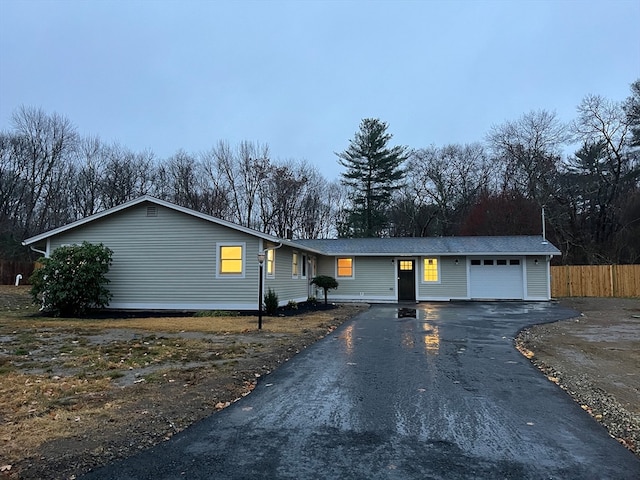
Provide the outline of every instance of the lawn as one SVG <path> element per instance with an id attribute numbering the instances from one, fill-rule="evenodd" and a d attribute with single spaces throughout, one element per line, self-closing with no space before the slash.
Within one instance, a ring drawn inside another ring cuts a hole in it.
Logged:
<path id="1" fill-rule="evenodd" d="M 0 462 L 1 475 L 10 478 L 66 478 L 167 439 L 180 430 L 251 392 L 257 380 L 364 308 L 360 306 L 342 306 L 264 318 L 262 331 L 257 330 L 258 317 L 231 315 L 227 312 L 205 312 L 203 316 L 177 316 L 134 318 L 59 319 L 39 316 L 28 295 L 28 287 L 0 286 L 0 449 L 3 453 Z"/>

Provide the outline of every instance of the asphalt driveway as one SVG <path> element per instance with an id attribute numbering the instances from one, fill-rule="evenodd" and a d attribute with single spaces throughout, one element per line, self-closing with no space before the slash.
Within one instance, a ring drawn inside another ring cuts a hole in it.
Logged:
<path id="1" fill-rule="evenodd" d="M 374 306 L 261 381 L 251 395 L 187 429 L 164 444 L 85 476 L 89 479 L 487 479 L 640 479 L 640 460 L 613 439 L 561 389 L 550 382 L 513 348 L 513 338 L 523 326 L 571 317 L 576 313 L 551 303 L 462 303 Z"/>

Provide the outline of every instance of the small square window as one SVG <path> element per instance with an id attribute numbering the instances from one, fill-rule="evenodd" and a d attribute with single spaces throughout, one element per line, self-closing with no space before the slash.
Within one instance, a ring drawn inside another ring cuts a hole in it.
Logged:
<path id="1" fill-rule="evenodd" d="M 228 245 L 226 246 L 220 246 L 219 251 L 219 273 L 225 275 L 243 275 L 243 248 L 239 245 Z"/>
<path id="2" fill-rule="evenodd" d="M 473 259 L 472 261 L 471 259 L 471 265 L 473 266 L 477 266 L 481 265 L 481 261 L 477 259 Z"/>
<path id="3" fill-rule="evenodd" d="M 494 263 L 493 259 L 485 259 L 483 263 L 484 263 L 485 266 L 489 265 L 493 265 Z"/>
<path id="4" fill-rule="evenodd" d="M 509 262 L 510 265 L 520 265 L 520 260 L 518 259 L 510 259 Z"/>
<path id="5" fill-rule="evenodd" d="M 498 259 L 497 261 L 496 259 L 496 264 L 499 265 L 507 265 L 507 260 L 503 259 Z"/>

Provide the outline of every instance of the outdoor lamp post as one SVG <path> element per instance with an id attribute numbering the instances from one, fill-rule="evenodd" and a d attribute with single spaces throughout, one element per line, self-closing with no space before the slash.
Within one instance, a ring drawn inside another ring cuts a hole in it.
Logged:
<path id="1" fill-rule="evenodd" d="M 262 328 L 262 304 L 263 292 L 262 294 L 263 286 L 263 266 L 265 258 L 265 254 L 263 250 L 257 254 L 259 265 L 259 284 L 258 315 L 258 329 L 261 330 Z"/>

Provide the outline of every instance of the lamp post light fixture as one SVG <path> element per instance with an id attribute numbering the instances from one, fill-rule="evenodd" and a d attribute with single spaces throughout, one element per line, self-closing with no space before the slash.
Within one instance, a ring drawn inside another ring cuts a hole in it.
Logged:
<path id="1" fill-rule="evenodd" d="M 263 266 L 265 259 L 265 251 L 260 251 L 257 256 L 259 264 L 259 288 L 258 311 L 258 329 L 261 330 L 262 328 L 262 315 L 263 311 L 262 307 L 263 299 Z"/>

